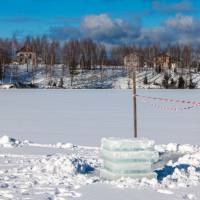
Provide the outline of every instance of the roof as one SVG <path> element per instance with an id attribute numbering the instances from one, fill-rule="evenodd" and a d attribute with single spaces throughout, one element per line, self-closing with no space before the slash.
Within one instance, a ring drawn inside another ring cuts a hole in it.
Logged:
<path id="1" fill-rule="evenodd" d="M 136 51 L 133 52 L 125 56 L 124 58 L 128 58 L 134 56 L 144 57 L 144 56 Z"/>
<path id="2" fill-rule="evenodd" d="M 18 50 L 17 51 L 16 53 L 23 52 L 33 52 L 31 48 L 26 46 L 24 46 Z"/>
<path id="3" fill-rule="evenodd" d="M 156 56 L 154 57 L 169 57 L 171 56 L 166 53 L 160 53 Z"/>

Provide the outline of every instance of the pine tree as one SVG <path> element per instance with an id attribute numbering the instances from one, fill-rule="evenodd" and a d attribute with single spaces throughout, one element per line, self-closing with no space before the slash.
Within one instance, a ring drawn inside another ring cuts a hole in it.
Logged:
<path id="1" fill-rule="evenodd" d="M 60 80 L 58 86 L 59 88 L 63 88 L 64 84 L 64 82 L 63 78 L 60 78 Z"/>
<path id="2" fill-rule="evenodd" d="M 148 78 L 149 77 L 145 76 L 143 82 L 144 85 L 147 85 L 148 83 Z"/>
<path id="3" fill-rule="evenodd" d="M 193 89 L 197 86 L 196 85 L 192 80 L 193 79 L 190 79 L 189 88 L 189 89 Z"/>
<path id="4" fill-rule="evenodd" d="M 184 89 L 185 87 L 185 81 L 183 77 L 181 75 L 178 80 L 178 88 L 180 89 Z"/>
<path id="5" fill-rule="evenodd" d="M 164 77 L 162 83 L 163 87 L 167 89 L 168 89 L 169 85 L 168 81 L 169 83 L 169 76 L 166 72 L 164 75 Z"/>

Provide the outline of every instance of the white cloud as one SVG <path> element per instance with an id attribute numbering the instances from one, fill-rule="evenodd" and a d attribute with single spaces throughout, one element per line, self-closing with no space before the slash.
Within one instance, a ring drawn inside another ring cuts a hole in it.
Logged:
<path id="1" fill-rule="evenodd" d="M 66 26 L 62 27 L 54 27 L 50 29 L 50 34 L 58 39 L 62 39 L 63 40 L 71 38 L 90 38 L 96 41 L 103 42 L 110 45 L 115 44 L 140 44 L 142 45 L 160 43 L 161 45 L 176 44 L 174 43 L 184 44 L 189 43 L 197 45 L 200 44 L 200 20 L 197 19 L 191 16 L 178 14 L 178 15 L 169 18 L 162 22 L 159 27 L 151 28 L 141 28 L 138 20 L 132 20 L 132 23 L 126 21 L 121 19 L 112 19 L 109 15 L 105 14 L 98 15 L 93 15 L 85 16 L 81 21 L 79 27 L 70 27 Z"/>
<path id="2" fill-rule="evenodd" d="M 165 24 L 169 27 L 178 29 L 182 30 L 180 29 L 184 30 L 188 29 L 193 28 L 193 27 L 195 24 L 196 23 L 193 17 L 191 16 L 176 15 L 176 17 L 174 18 L 170 18 L 167 20 L 166 20 Z"/>
<path id="3" fill-rule="evenodd" d="M 176 44 L 174 43 L 185 44 L 191 44 L 198 45 L 200 41 L 200 21 L 191 16 L 177 15 L 173 18 L 170 18 L 164 21 L 159 27 L 155 28 L 151 28 L 147 29 L 143 28 L 141 32 L 141 36 L 139 41 L 142 43 L 160 43 L 161 45 Z"/>
<path id="4" fill-rule="evenodd" d="M 83 34 L 83 36 L 88 37 L 90 37 L 96 40 L 100 40 L 106 42 L 114 43 L 119 42 L 117 43 L 127 42 L 136 38 L 140 35 L 140 28 L 139 21 L 137 20 L 133 20 L 133 23 L 128 23 L 121 19 L 112 19 L 106 14 L 101 14 L 99 15 L 92 15 L 84 17 L 81 23 L 81 30 Z"/>
<path id="5" fill-rule="evenodd" d="M 98 15 L 90 15 L 83 18 L 82 24 L 83 28 L 92 29 L 92 30 L 99 29 L 104 29 L 102 30 L 112 29 L 114 27 L 114 23 L 113 22 L 109 16 L 105 14 L 102 14 Z"/>

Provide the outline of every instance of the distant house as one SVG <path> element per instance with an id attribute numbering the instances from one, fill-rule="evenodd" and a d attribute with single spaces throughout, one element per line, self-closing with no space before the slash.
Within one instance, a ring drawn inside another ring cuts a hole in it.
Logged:
<path id="1" fill-rule="evenodd" d="M 25 64 L 36 65 L 36 59 L 37 61 L 36 53 L 32 51 L 29 47 L 25 46 L 23 47 L 16 52 L 17 54 L 17 60 L 19 64 Z"/>
<path id="2" fill-rule="evenodd" d="M 171 57 L 171 69 L 173 70 L 177 70 L 178 68 L 183 66 L 183 64 L 179 58 Z"/>
<path id="3" fill-rule="evenodd" d="M 171 68 L 172 65 L 171 58 L 168 54 L 162 53 L 158 55 L 154 58 L 154 67 L 156 68 L 160 68 L 162 70 L 172 69 Z"/>
<path id="4" fill-rule="evenodd" d="M 144 57 L 138 53 L 137 52 L 133 52 L 135 53 L 132 53 L 124 57 L 124 66 L 127 67 L 138 68 L 136 69 L 144 67 Z"/>

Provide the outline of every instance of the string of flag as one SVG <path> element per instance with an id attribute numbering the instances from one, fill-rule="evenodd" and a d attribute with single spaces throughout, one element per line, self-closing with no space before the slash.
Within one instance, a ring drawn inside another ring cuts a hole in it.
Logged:
<path id="1" fill-rule="evenodd" d="M 184 111 L 194 108 L 194 106 L 183 107 L 183 108 L 172 106 L 165 106 L 154 103 L 143 100 L 141 101 L 144 103 L 148 103 L 153 107 L 157 109 L 162 110 L 175 111 L 173 112 L 180 111 Z"/>
<path id="2" fill-rule="evenodd" d="M 152 97 L 150 96 L 136 95 L 136 97 L 148 99 L 157 100 L 166 102 L 179 103 L 186 104 L 190 104 L 194 106 L 200 106 L 200 102 L 193 101 L 187 100 L 181 100 L 166 98 Z"/>
<path id="3" fill-rule="evenodd" d="M 179 111 L 183 111 L 191 109 L 195 107 L 200 106 L 200 102 L 185 100 L 180 100 L 167 98 L 163 98 L 147 96 L 140 95 L 136 95 L 136 97 L 141 99 L 143 101 L 141 102 L 152 104 L 150 105 L 157 109 L 162 110 Z M 172 106 L 160 105 L 159 103 L 155 103 L 151 101 L 157 101 L 171 103 L 175 103 L 182 104 L 186 105 L 187 104 L 191 104 L 188 106 L 182 107 Z"/>

